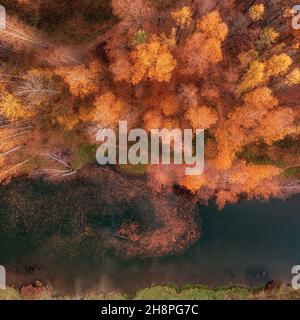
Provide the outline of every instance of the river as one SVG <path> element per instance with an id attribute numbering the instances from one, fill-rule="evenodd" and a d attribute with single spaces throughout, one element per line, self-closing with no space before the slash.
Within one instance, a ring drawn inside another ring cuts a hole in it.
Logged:
<path id="1" fill-rule="evenodd" d="M 200 240 L 184 253 L 180 255 L 155 259 L 149 259 L 142 261 L 123 262 L 114 260 L 107 260 L 96 277 L 97 281 L 97 287 L 105 289 L 110 288 L 120 288 L 125 291 L 129 291 L 158 284 L 173 284 L 177 286 L 189 284 L 201 284 L 210 286 L 235 285 L 241 285 L 253 287 L 262 286 L 273 280 L 279 280 L 286 283 L 291 283 L 291 270 L 294 265 L 300 264 L 300 196 L 296 196 L 285 201 L 273 200 L 269 202 L 247 201 L 232 205 L 227 205 L 221 212 L 212 204 L 206 207 L 198 208 L 202 223 L 202 235 Z M 97 269 L 92 277 L 94 282 Z"/>
<path id="2" fill-rule="evenodd" d="M 81 289 L 116 290 L 132 292 L 138 289 L 160 284 L 173 284 L 177 286 L 189 284 L 200 284 L 212 286 L 231 285 L 243 285 L 252 287 L 261 286 L 272 280 L 280 280 L 289 284 L 292 278 L 291 270 L 294 265 L 300 264 L 300 196 L 295 196 L 285 201 L 273 200 L 269 202 L 255 201 L 243 201 L 237 204 L 226 206 L 220 213 L 212 202 L 209 206 L 201 206 L 198 210 L 199 220 L 201 224 L 201 238 L 182 254 L 160 258 L 136 259 L 125 261 L 111 255 L 104 256 L 101 263 L 90 265 L 88 260 L 81 262 L 80 267 L 77 265 L 66 270 L 64 266 L 57 265 L 55 269 L 45 266 L 42 270 L 38 269 L 31 272 L 31 277 L 50 282 L 54 287 L 61 288 L 62 292 L 73 291 L 78 285 Z M 11 265 L 13 258 L 9 255 L 13 248 L 1 243 L 0 260 L 7 259 Z M 34 186 L 33 191 L 39 190 L 40 197 L 44 198 L 55 189 L 44 189 Z M 65 203 L 51 200 L 52 205 L 63 214 Z M 8 204 L 2 199 L 0 210 L 9 214 Z M 9 275 L 8 279 L 11 284 L 24 278 Z M 51 207 L 48 203 L 44 208 L 51 215 Z M 22 259 L 18 256 L 16 263 L 22 265 Z M 98 198 L 87 198 L 87 204 Z M 82 197 L 88 197 L 89 192 L 85 195 L 81 190 Z M 31 196 L 22 201 L 26 203 Z M 29 207 L 23 210 L 33 210 Z"/>

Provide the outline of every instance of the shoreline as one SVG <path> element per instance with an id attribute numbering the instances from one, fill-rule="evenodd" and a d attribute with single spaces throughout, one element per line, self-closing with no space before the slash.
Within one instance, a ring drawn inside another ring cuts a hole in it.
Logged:
<path id="1" fill-rule="evenodd" d="M 179 287 L 169 285 L 161 286 L 155 286 L 138 290 L 133 294 L 129 295 L 121 292 L 92 292 L 84 294 L 70 295 L 61 296 L 53 294 L 51 288 L 43 285 L 41 282 L 37 281 L 34 285 L 30 285 L 24 286 L 20 289 L 16 289 L 11 287 L 0 291 L 0 300 L 113 300 L 200 300 L 283 300 L 300 300 L 300 290 L 294 290 L 290 285 L 286 285 L 278 281 L 272 281 L 263 287 L 251 288 L 235 285 L 224 286 L 220 287 L 211 287 L 199 285 L 190 285 Z"/>

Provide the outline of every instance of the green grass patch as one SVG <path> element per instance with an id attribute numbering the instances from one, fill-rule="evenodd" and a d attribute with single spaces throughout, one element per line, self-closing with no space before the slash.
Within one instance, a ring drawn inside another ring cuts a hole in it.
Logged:
<path id="1" fill-rule="evenodd" d="M 72 163 L 73 167 L 77 170 L 81 169 L 85 164 L 94 162 L 96 161 L 96 157 L 97 145 L 89 144 L 82 144 L 75 148 L 75 149 L 73 153 L 73 161 Z"/>
<path id="2" fill-rule="evenodd" d="M 269 165 L 276 166 L 280 168 L 282 168 L 286 167 L 286 166 L 285 162 L 280 159 L 272 159 L 269 155 L 262 151 L 260 151 L 256 149 L 252 150 L 249 146 L 246 146 L 245 149 L 237 154 L 238 158 L 244 160 L 248 163 L 256 165 Z"/>
<path id="3" fill-rule="evenodd" d="M 102 295 L 92 294 L 85 296 L 84 296 L 83 300 L 128 300 L 128 297 L 126 295 L 118 293 L 114 294 L 104 294 Z"/>
<path id="4" fill-rule="evenodd" d="M 140 290 L 137 292 L 133 299 L 136 300 L 176 300 L 180 299 L 180 296 L 176 288 L 171 287 L 167 286 L 157 286 L 153 287 Z"/>
<path id="5" fill-rule="evenodd" d="M 300 178 L 300 165 L 299 167 L 289 168 L 284 171 L 284 177 L 289 178 Z"/>
<path id="6" fill-rule="evenodd" d="M 251 292 L 247 289 L 239 287 L 210 288 L 205 286 L 187 286 L 180 289 L 176 289 L 175 287 L 167 286 L 156 286 L 151 288 L 147 288 L 139 291 L 137 293 L 134 297 L 134 299 L 139 300 L 150 300 L 148 299 L 157 300 L 225 300 L 229 299 L 244 300 L 249 298 Z"/>
<path id="7" fill-rule="evenodd" d="M 119 165 L 120 170 L 123 172 L 136 175 L 142 175 L 147 173 L 147 165 L 141 164 L 134 165 L 132 164 L 127 164 L 125 165 Z"/>

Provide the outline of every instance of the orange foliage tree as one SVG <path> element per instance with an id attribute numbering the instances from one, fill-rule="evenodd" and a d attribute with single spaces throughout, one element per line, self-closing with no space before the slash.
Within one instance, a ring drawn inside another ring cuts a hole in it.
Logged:
<path id="1" fill-rule="evenodd" d="M 101 71 L 101 67 L 97 61 L 92 61 L 87 68 L 83 65 L 74 66 L 66 67 L 62 67 L 56 70 L 56 73 L 64 79 L 64 80 L 69 86 L 71 94 L 77 97 L 81 97 L 82 98 L 97 92 L 99 88 L 99 75 Z"/>
<path id="2" fill-rule="evenodd" d="M 208 14 L 198 21 L 197 26 L 197 31 L 187 39 L 182 52 L 182 73 L 190 75 L 196 73 L 201 75 L 210 64 L 215 64 L 223 60 L 221 45 L 227 36 L 228 30 L 227 24 L 223 23 L 218 11 L 214 11 Z"/>

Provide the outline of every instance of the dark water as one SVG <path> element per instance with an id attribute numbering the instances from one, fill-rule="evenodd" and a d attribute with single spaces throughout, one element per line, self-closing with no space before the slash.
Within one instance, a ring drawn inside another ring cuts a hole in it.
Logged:
<path id="1" fill-rule="evenodd" d="M 221 213 L 212 205 L 200 208 L 199 212 L 202 222 L 203 235 L 199 241 L 182 255 L 142 261 L 134 261 L 127 263 L 114 260 L 107 260 L 99 272 L 92 270 L 92 275 L 85 277 L 86 283 L 93 284 L 98 288 L 108 289 L 113 288 L 119 288 L 128 291 L 157 284 L 174 284 L 178 285 L 193 284 L 203 284 L 214 286 L 236 284 L 251 286 L 262 286 L 273 280 L 280 280 L 290 284 L 292 266 L 300 263 L 300 197 L 296 196 L 286 201 L 274 200 L 268 203 L 256 201 L 245 202 L 235 205 L 228 205 Z"/>
<path id="2" fill-rule="evenodd" d="M 273 200 L 269 202 L 249 201 L 227 206 L 220 212 L 213 204 L 199 209 L 202 237 L 183 254 L 161 258 L 125 261 L 105 253 L 100 263 L 90 263 L 88 254 L 76 265 L 66 267 L 57 263 L 56 267 L 44 265 L 42 269 L 28 270 L 31 278 L 50 282 L 60 293 L 74 291 L 75 287 L 83 289 L 123 290 L 131 293 L 137 289 L 159 284 L 174 284 L 179 286 L 189 284 L 203 284 L 214 286 L 237 284 L 251 286 L 261 286 L 272 280 L 280 280 L 287 283 L 291 282 L 291 270 L 294 265 L 300 264 L 300 196 L 296 196 L 285 201 Z M 81 221 L 98 210 L 102 215 L 104 206 L 99 208 L 99 204 L 104 198 L 105 190 L 100 191 L 99 187 L 92 184 L 72 183 L 72 190 L 68 184 L 59 186 L 49 186 L 39 183 L 19 182 L 1 191 L 0 215 L 6 222 L 0 221 L 0 226 L 8 222 L 9 228 L 2 229 L 13 237 L 9 239 L 0 233 L 0 264 L 13 261 L 19 268 L 18 272 L 22 272 L 27 250 L 33 256 L 42 255 L 44 246 L 50 241 L 50 234 L 60 233 L 62 237 L 69 234 L 75 235 L 82 231 Z M 122 201 L 119 206 L 107 206 L 107 217 L 115 217 L 117 208 L 121 213 L 125 206 Z M 91 238 L 85 247 L 93 253 L 98 244 Z M 17 278 L 9 273 L 8 278 L 9 283 L 22 283 L 24 278 Z M 42 244 L 38 244 L 41 237 L 45 238 Z M 141 195 L 141 187 L 136 192 Z M 15 250 L 13 245 L 17 246 L 20 250 Z M 108 185 L 106 180 L 101 186 Z M 114 178 L 111 185 L 116 185 Z M 108 189 L 107 194 L 114 194 Z"/>

